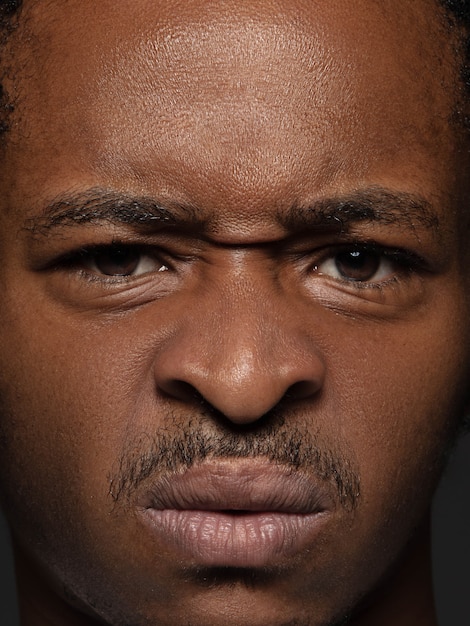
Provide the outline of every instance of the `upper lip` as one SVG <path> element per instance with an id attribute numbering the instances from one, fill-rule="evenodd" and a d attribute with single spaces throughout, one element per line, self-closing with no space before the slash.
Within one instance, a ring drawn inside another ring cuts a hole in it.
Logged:
<path id="1" fill-rule="evenodd" d="M 166 473 L 156 478 L 137 503 L 139 507 L 146 509 L 165 510 L 198 510 L 236 512 L 272 512 L 296 514 L 311 514 L 331 510 L 334 506 L 331 484 L 309 477 L 306 473 L 263 461 L 249 461 L 245 459 L 238 461 L 206 461 L 181 473 Z"/>

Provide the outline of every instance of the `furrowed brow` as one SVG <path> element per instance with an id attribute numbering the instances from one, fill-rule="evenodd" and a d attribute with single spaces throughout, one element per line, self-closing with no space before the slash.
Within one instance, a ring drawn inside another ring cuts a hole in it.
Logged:
<path id="1" fill-rule="evenodd" d="M 89 224 L 108 223 L 114 225 L 124 224 L 149 231 L 175 227 L 193 232 L 210 230 L 210 217 L 194 206 L 172 202 L 164 205 L 152 198 L 127 196 L 100 189 L 93 189 L 83 193 L 63 195 L 53 200 L 39 215 L 27 220 L 23 227 L 35 236 L 46 236 L 57 229 Z M 441 234 L 438 216 L 428 201 L 419 195 L 393 191 L 379 187 L 371 187 L 348 194 L 320 199 L 307 206 L 295 206 L 285 211 L 279 211 L 277 217 L 280 224 L 288 231 L 293 233 L 311 230 L 333 230 L 345 233 L 358 222 L 398 226 L 414 231 L 422 229 L 431 230 L 432 235 L 439 238 Z"/>
<path id="2" fill-rule="evenodd" d="M 151 198 L 126 196 L 101 190 L 91 190 L 81 194 L 68 194 L 55 199 L 44 209 L 40 215 L 28 219 L 24 227 L 35 235 L 48 235 L 51 231 L 65 227 L 71 227 L 88 224 L 107 223 L 114 225 L 123 224 L 149 230 L 170 227 L 178 227 L 191 229 L 202 228 L 205 222 L 195 208 L 185 205 L 172 203 L 171 208 L 160 203 Z"/>
<path id="3" fill-rule="evenodd" d="M 415 231 L 423 228 L 431 231 L 436 237 L 440 235 L 439 219 L 431 204 L 424 198 L 418 195 L 401 192 L 396 192 L 380 187 L 372 187 L 343 196 L 321 199 L 306 207 L 295 207 L 286 215 L 279 214 L 279 219 L 287 229 L 293 230 L 326 228 L 345 232 L 352 226 L 361 222 L 398 226 Z"/>

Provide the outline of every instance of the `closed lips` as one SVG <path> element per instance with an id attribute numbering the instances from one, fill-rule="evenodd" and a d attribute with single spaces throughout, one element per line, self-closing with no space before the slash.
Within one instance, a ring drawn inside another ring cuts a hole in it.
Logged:
<path id="1" fill-rule="evenodd" d="M 182 556 L 197 564 L 209 566 L 259 567 L 270 565 L 277 559 L 288 557 L 297 552 L 317 534 L 334 508 L 334 500 L 328 488 L 299 472 L 267 463 L 244 462 L 205 463 L 181 473 L 163 476 L 156 480 L 139 503 L 139 508 L 143 521 L 159 541 L 171 546 Z"/>

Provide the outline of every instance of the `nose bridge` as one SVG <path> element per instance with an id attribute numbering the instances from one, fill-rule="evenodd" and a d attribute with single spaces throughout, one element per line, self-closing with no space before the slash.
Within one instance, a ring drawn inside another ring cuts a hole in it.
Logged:
<path id="1" fill-rule="evenodd" d="M 242 376 L 248 377 L 253 368 L 259 368 L 269 362 L 274 365 L 274 349 L 281 337 L 276 337 L 282 329 L 282 324 L 280 311 L 282 298 L 278 293 L 273 281 L 263 280 L 258 277 L 244 276 L 225 284 L 215 296 L 217 301 L 212 309 L 213 319 L 213 328 L 217 328 L 217 343 L 223 349 L 214 354 L 214 358 L 226 361 L 226 367 L 234 366 L 240 380 Z M 276 317 L 280 323 L 275 322 Z"/>
<path id="2" fill-rule="evenodd" d="M 206 288 L 202 297 L 193 303 L 190 314 L 168 345 L 157 366 L 157 382 L 162 390 L 173 395 L 182 395 L 177 386 L 182 382 L 185 389 L 189 386 L 233 422 L 249 422 L 260 418 L 276 405 L 288 392 L 303 397 L 315 392 L 321 385 L 323 367 L 318 356 L 313 353 L 311 344 L 301 330 L 301 325 L 295 315 L 295 307 L 291 306 L 277 280 L 268 272 L 253 273 L 227 272 L 221 281 L 216 281 Z"/>

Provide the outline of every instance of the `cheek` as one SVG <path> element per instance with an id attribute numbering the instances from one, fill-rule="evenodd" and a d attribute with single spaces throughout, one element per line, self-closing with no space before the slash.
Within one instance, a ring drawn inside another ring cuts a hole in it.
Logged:
<path id="1" fill-rule="evenodd" d="M 12 321 L 11 331 L 0 352 L 0 447 L 0 474 L 4 508 L 18 541 L 29 555 L 34 555 L 58 583 L 60 589 L 67 585 L 80 593 L 93 580 L 92 588 L 82 595 L 93 594 L 107 585 L 103 577 L 111 576 L 114 594 L 121 583 L 123 587 L 118 593 L 122 597 L 126 595 L 128 581 L 114 579 L 110 573 L 121 558 L 120 572 L 131 568 L 143 589 L 159 569 L 159 565 L 148 557 L 148 547 L 130 539 L 138 533 L 132 514 L 120 515 L 110 494 L 111 477 L 119 465 L 119 458 L 126 441 L 139 426 L 137 416 L 148 415 L 149 403 L 143 408 L 139 398 L 153 393 L 146 388 L 148 368 L 139 368 L 134 359 L 133 338 L 123 339 L 120 333 L 109 333 L 105 327 L 93 328 L 56 319 L 50 326 L 50 316 L 37 311 L 35 319 L 24 319 L 17 325 Z M 116 554 L 116 545 L 129 546 L 123 558 Z M 30 331 L 31 323 L 37 330 L 33 337 Z M 154 405 L 151 417 L 156 418 Z"/>
<path id="2" fill-rule="evenodd" d="M 30 508 L 40 510 L 40 517 L 33 523 L 36 531 L 43 518 L 45 528 L 56 528 L 58 523 L 66 528 L 72 509 L 91 498 L 106 503 L 109 489 L 107 479 L 124 435 L 118 411 L 121 380 L 114 376 L 116 367 L 115 359 L 100 348 L 104 343 L 93 336 L 87 337 L 86 328 L 74 329 L 72 325 L 61 326 L 52 320 L 42 319 L 38 310 L 34 320 L 23 319 L 21 326 L 13 323 L 0 353 L 0 389 L 1 417 L 0 428 L 3 451 L 0 462 L 4 492 L 15 501 L 15 505 L 24 508 L 20 519 L 28 520 Z M 30 324 L 34 324 L 35 334 L 29 332 Z"/>
<path id="3" fill-rule="evenodd" d="M 385 505 L 401 509 L 406 507 L 418 517 L 427 506 L 461 421 L 466 401 L 466 380 L 468 375 L 465 366 L 468 343 L 458 329 L 458 322 L 451 327 L 444 323 L 434 324 L 432 319 L 416 323 L 374 330 L 369 325 L 363 333 L 357 327 L 354 332 L 343 334 L 344 350 L 330 366 L 331 401 L 338 419 L 338 428 L 355 455 L 360 470 L 363 505 L 368 507 L 368 515 L 376 515 Z"/>

